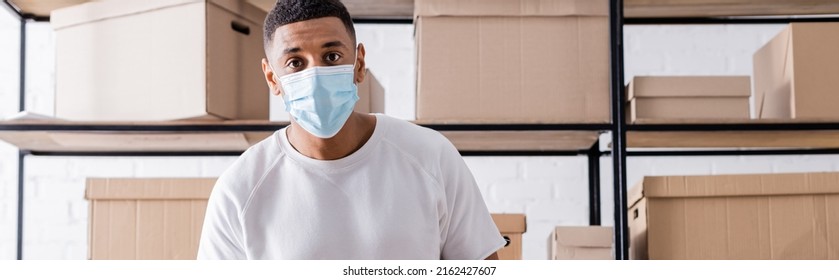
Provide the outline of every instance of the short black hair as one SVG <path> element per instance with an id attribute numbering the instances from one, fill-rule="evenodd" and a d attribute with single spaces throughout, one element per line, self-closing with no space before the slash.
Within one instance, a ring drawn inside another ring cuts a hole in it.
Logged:
<path id="1" fill-rule="evenodd" d="M 350 14 L 346 8 L 340 0 L 277 0 L 274 7 L 268 14 L 264 22 L 264 46 L 267 52 L 274 35 L 277 29 L 281 26 L 297 22 L 326 17 L 337 17 L 342 21 L 350 36 L 354 44 L 356 39 L 355 31 Z"/>

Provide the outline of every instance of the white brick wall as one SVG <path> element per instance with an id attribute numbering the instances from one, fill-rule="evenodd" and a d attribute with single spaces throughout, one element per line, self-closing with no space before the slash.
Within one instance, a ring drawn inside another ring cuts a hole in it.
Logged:
<path id="1" fill-rule="evenodd" d="M 54 39 L 51 26 L 47 23 L 29 23 L 27 26 L 27 50 L 26 97 L 26 109 L 35 112 L 47 115 L 53 115 L 54 109 L 54 99 L 55 77 L 54 66 L 55 62 Z"/>
<path id="2" fill-rule="evenodd" d="M 141 158 L 137 157 L 112 158 L 106 157 L 31 157 L 26 159 L 26 213 L 25 256 L 29 259 L 82 259 L 86 257 L 87 202 L 83 199 L 84 177 L 213 177 L 219 175 L 236 158 L 232 157 Z M 465 160 L 475 176 L 491 212 L 527 213 L 528 231 L 524 237 L 524 259 L 545 259 L 547 255 L 546 240 L 554 225 L 585 225 L 588 221 L 586 159 L 582 157 L 469 157 Z M 628 26 L 626 30 L 627 80 L 635 75 L 731 74 L 746 75 L 751 74 L 751 53 L 781 29 L 778 25 L 729 26 Z M 361 25 L 357 27 L 359 41 L 366 44 L 369 67 L 387 90 L 386 113 L 406 120 L 414 117 L 414 62 L 411 25 Z M 637 182 L 643 175 L 659 175 L 755 173 L 839 170 L 839 156 L 799 156 L 777 157 L 750 157 L 630 158 L 629 163 L 629 183 Z M 53 105 L 52 38 L 48 24 L 31 24 L 30 31 L 27 109 L 51 115 Z M 0 144 L 0 259 L 14 259 L 15 242 L 16 174 L 16 150 L 5 144 Z M 0 15 L 0 111 L 0 119 L 17 111 L 17 26 L 4 15 Z M 603 220 L 605 224 L 612 224 L 611 162 L 605 157 L 601 159 Z"/>
<path id="3" fill-rule="evenodd" d="M 10 112 L 18 109 L 19 78 L 18 74 L 19 70 L 19 41 L 17 38 L 19 37 L 20 23 L 5 10 L 0 11 L 0 39 L 0 57 L 0 87 L 0 112 Z"/>

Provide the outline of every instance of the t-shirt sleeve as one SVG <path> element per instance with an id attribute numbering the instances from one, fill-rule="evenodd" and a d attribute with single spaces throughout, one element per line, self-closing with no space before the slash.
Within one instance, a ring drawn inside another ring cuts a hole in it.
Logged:
<path id="1" fill-rule="evenodd" d="M 225 184 L 222 176 L 216 183 L 208 201 L 207 207 L 199 243 L 197 259 L 202 260 L 240 260 L 247 259 L 244 248 L 242 227 L 240 222 L 239 215 L 240 211 L 229 185 Z"/>
<path id="2" fill-rule="evenodd" d="M 461 156 L 451 144 L 447 143 L 447 147 L 442 156 L 441 169 L 441 181 L 445 190 L 446 202 L 446 212 L 441 222 L 441 235 L 443 242 L 441 254 L 441 259 L 469 260 L 483 260 L 504 246 L 506 242 L 493 221 L 474 178 Z"/>

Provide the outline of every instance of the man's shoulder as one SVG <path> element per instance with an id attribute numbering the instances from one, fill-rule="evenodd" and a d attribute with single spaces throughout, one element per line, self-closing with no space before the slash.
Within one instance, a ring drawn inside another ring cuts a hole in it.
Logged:
<path id="1" fill-rule="evenodd" d="M 437 131 L 403 120 L 388 118 L 389 130 L 385 137 L 385 141 L 391 148 L 395 149 L 417 161 L 426 168 L 431 169 L 438 169 L 441 161 L 446 161 L 460 156 L 457 150 L 451 142 L 444 135 Z"/>
<path id="2" fill-rule="evenodd" d="M 388 132 L 386 136 L 386 140 L 392 143 L 396 144 L 400 147 L 408 149 L 414 149 L 428 152 L 429 149 L 438 151 L 451 146 L 451 142 L 443 135 L 438 131 L 415 124 L 408 121 L 386 116 L 383 116 L 382 121 L 388 122 Z"/>
<path id="3" fill-rule="evenodd" d="M 270 171 L 284 155 L 276 137 L 278 132 L 276 132 L 265 139 L 252 146 L 242 153 L 219 177 L 216 186 L 225 188 L 234 193 L 248 193 L 256 186 L 263 175 Z"/>

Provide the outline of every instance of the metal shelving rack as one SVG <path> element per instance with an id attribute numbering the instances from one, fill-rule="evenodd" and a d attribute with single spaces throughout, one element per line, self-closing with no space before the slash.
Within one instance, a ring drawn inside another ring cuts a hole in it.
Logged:
<path id="1" fill-rule="evenodd" d="M 462 154 L 468 156 L 586 156 L 588 161 L 589 197 L 589 216 L 591 225 L 601 225 L 600 200 L 600 158 L 611 155 L 613 168 L 615 258 L 619 260 L 629 259 L 629 239 L 627 221 L 627 181 L 626 177 L 627 157 L 640 156 L 785 155 L 798 154 L 839 154 L 839 144 L 827 148 L 815 147 L 805 147 L 788 149 L 728 149 L 680 150 L 678 146 L 666 146 L 671 150 L 628 150 L 627 144 L 635 137 L 651 132 L 727 132 L 758 131 L 762 132 L 817 131 L 839 131 L 839 123 L 816 122 L 810 123 L 740 123 L 718 124 L 628 124 L 625 115 L 623 40 L 623 25 L 628 24 L 726 24 L 749 23 L 783 23 L 803 21 L 839 21 L 838 17 L 667 17 L 624 17 L 624 0 L 610 0 L 609 9 L 611 84 L 611 122 L 606 124 L 420 124 L 426 127 L 443 132 L 452 131 L 502 131 L 522 133 L 552 131 L 586 131 L 600 133 L 610 132 L 612 148 L 604 151 L 596 138 L 590 146 L 578 149 L 561 149 L 461 150 Z M 34 132 L 135 133 L 169 133 L 272 132 L 287 125 L 282 123 L 216 124 L 164 124 L 148 123 L 138 124 L 116 123 L 36 123 L 0 122 L 0 132 Z M 98 150 L 55 151 L 21 148 L 18 159 L 18 198 L 17 259 L 23 259 L 23 220 L 24 160 L 27 155 L 56 156 L 238 156 L 242 150 L 182 151 L 151 150 L 107 151 Z M 4 0 L 4 6 L 19 18 L 21 23 L 20 98 L 20 111 L 25 109 L 25 64 L 26 23 L 33 21 L 49 21 L 49 17 L 21 12 L 8 0 Z M 413 20 L 402 18 L 358 18 L 355 23 L 376 23 L 411 24 Z"/>
<path id="2" fill-rule="evenodd" d="M 714 133 L 721 137 L 731 137 L 735 135 L 753 132 L 770 133 L 785 133 L 794 132 L 807 133 L 831 131 L 839 131 L 839 123 L 834 120 L 823 120 L 808 122 L 782 121 L 774 122 L 746 121 L 731 123 L 653 123 L 627 124 L 623 130 L 619 127 L 626 122 L 624 112 L 612 111 L 619 114 L 612 119 L 616 122 L 613 132 L 623 135 L 638 136 L 652 132 L 677 133 Z M 624 18 L 620 10 L 622 0 L 612 0 L 610 15 L 613 48 L 612 59 L 613 67 L 618 66 L 622 67 L 622 48 L 615 50 L 616 45 L 622 46 L 622 35 L 615 38 L 615 34 L 621 34 L 623 26 L 627 24 L 642 25 L 650 24 L 657 25 L 688 24 L 783 24 L 795 22 L 839 22 L 839 17 L 834 10 L 831 14 L 820 16 L 809 15 L 803 16 L 778 14 L 766 16 L 755 15 L 737 16 L 691 17 L 646 17 Z M 792 148 L 780 148 L 739 146 L 716 147 L 697 150 L 675 145 L 663 145 L 666 150 L 640 150 L 626 151 L 623 143 L 613 147 L 613 153 L 623 154 L 616 158 L 636 157 L 691 156 L 754 156 L 777 155 L 818 155 L 839 154 L 839 146 L 829 144 L 825 147 L 813 146 L 809 147 L 797 145 Z M 628 250 L 628 236 L 626 232 L 626 182 L 615 181 L 615 218 L 616 230 L 615 244 L 616 260 L 629 259 Z M 624 96 L 622 85 L 615 89 L 616 84 L 623 85 L 623 73 L 613 69 L 611 73 L 621 75 L 612 77 L 613 92 L 613 102 L 618 99 L 621 103 L 613 103 L 613 108 L 620 108 L 624 101 L 619 98 Z M 615 163 L 616 167 L 625 168 L 625 162 Z M 827 3 L 831 1 L 821 1 Z"/>
<path id="3" fill-rule="evenodd" d="M 629 250 L 630 242 L 629 238 L 628 217 L 626 209 L 628 209 L 627 200 L 627 146 L 627 135 L 624 76 L 624 59 L 623 54 L 624 50 L 623 37 L 624 13 L 623 0 L 609 0 L 610 51 L 610 69 L 611 85 L 610 83 L 612 126 L 610 131 L 612 138 L 612 148 L 614 211 L 614 236 L 613 243 L 615 260 L 626 260 L 630 259 Z"/>

